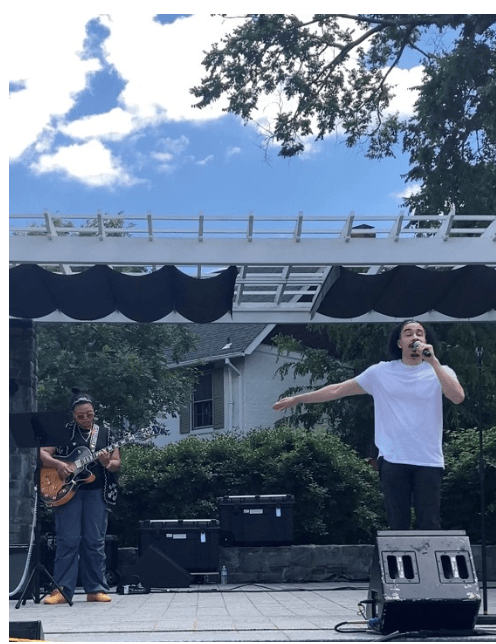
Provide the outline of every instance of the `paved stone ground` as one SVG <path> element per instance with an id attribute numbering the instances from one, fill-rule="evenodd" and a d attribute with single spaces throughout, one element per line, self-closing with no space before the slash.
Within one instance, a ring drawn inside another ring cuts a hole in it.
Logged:
<path id="1" fill-rule="evenodd" d="M 186 589 L 154 592 L 144 595 L 120 595 L 112 593 L 112 603 L 87 603 L 85 594 L 77 593 L 74 598 L 74 605 L 49 606 L 29 600 L 17 610 L 15 600 L 9 600 L 9 622 L 41 621 L 45 640 L 53 642 L 294 642 L 323 642 L 342 641 L 367 642 L 381 640 L 381 634 L 366 631 L 365 621 L 358 613 L 358 603 L 367 598 L 368 585 L 355 583 L 307 583 L 303 584 L 230 585 L 222 586 L 215 584 L 192 586 Z M 484 635 L 452 638 L 412 639 L 407 641 L 496 641 L 496 636 Z M 488 614 L 496 614 L 496 584 L 491 584 L 488 593 Z M 344 622 L 359 622 L 339 628 L 363 632 L 338 632 L 334 627 Z M 476 628 L 496 631 L 496 626 L 484 626 Z"/>

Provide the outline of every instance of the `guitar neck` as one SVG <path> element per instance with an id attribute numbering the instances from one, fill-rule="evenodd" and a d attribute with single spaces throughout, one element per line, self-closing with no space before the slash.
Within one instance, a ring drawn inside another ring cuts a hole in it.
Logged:
<path id="1" fill-rule="evenodd" d="M 103 453 L 107 452 L 111 453 L 116 449 L 126 444 L 135 440 L 137 436 L 135 435 L 120 440 L 111 445 L 96 452 L 90 452 L 90 454 L 83 456 L 75 461 L 76 467 L 81 467 L 97 460 Z"/>

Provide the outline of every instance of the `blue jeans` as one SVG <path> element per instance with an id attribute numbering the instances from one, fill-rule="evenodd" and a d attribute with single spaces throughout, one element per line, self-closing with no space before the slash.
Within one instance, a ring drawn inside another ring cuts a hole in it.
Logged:
<path id="1" fill-rule="evenodd" d="M 106 504 L 103 499 L 102 489 L 86 490 L 80 489 L 68 503 L 54 509 L 57 541 L 56 553 L 54 565 L 54 578 L 58 585 L 63 587 L 68 596 L 71 600 L 77 584 L 78 569 L 80 566 L 81 581 L 86 593 L 105 592 L 109 590 L 105 575 L 106 568 L 105 551 L 105 539 L 108 517 Z"/>

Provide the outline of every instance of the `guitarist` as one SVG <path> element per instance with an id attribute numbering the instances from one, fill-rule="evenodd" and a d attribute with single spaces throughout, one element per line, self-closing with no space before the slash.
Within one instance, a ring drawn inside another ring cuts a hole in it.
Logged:
<path id="1" fill-rule="evenodd" d="M 57 542 L 54 566 L 54 578 L 57 584 L 62 587 L 68 598 L 72 600 L 77 581 L 79 563 L 82 583 L 89 602 L 110 602 L 111 598 L 107 595 L 109 588 L 106 581 L 105 540 L 107 526 L 108 506 L 115 504 L 117 489 L 115 472 L 120 468 L 121 462 L 119 450 L 115 448 L 112 453 L 104 451 L 90 469 L 93 475 L 90 482 L 81 484 L 74 497 L 65 504 L 54 508 Z M 70 462 L 59 460 L 53 456 L 68 456 L 74 448 L 84 446 L 95 452 L 104 449 L 113 442 L 107 426 L 95 424 L 93 399 L 88 394 L 74 388 L 70 404 L 73 420 L 66 425 L 70 440 L 70 445 L 62 448 L 52 447 L 41 448 L 40 455 L 43 466 L 56 469 L 60 479 L 66 479 L 72 472 Z M 44 604 L 63 604 L 67 601 L 56 588 L 49 596 L 44 599 Z"/>

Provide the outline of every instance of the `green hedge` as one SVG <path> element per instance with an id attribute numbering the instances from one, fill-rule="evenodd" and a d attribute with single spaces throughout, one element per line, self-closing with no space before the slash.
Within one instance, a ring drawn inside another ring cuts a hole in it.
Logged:
<path id="1" fill-rule="evenodd" d="M 386 526 L 377 473 L 337 436 L 320 429 L 310 431 L 282 426 L 274 429 L 255 429 L 246 435 L 222 434 L 210 439 L 190 437 L 161 449 L 147 446 L 127 446 L 122 449 L 123 466 L 120 477 L 120 497 L 112 515 L 110 531 L 119 535 L 121 545 L 136 546 L 138 537 L 139 521 L 149 519 L 173 519 L 218 518 L 217 498 L 221 496 L 247 494 L 294 494 L 294 499 L 295 544 L 373 543 L 376 531 Z M 448 435 L 445 447 L 446 467 L 443 484 L 442 505 L 442 529 L 465 529 L 473 543 L 480 541 L 481 527 L 479 463 L 479 432 L 468 428 Z M 486 538 L 489 543 L 496 543 L 496 427 L 484 431 L 485 479 L 485 510 Z"/>
<path id="2" fill-rule="evenodd" d="M 111 514 L 109 533 L 118 535 L 120 546 L 136 546 L 138 542 L 139 521 L 149 519 L 218 519 L 217 497 L 244 494 L 294 494 L 295 544 L 373 543 L 376 531 L 386 527 L 377 473 L 337 436 L 320 429 L 309 431 L 282 426 L 274 429 L 254 429 L 246 435 L 220 434 L 211 439 L 191 437 L 163 448 L 133 445 L 123 447 L 119 499 Z M 442 510 L 442 529 L 465 529 L 473 543 L 480 542 L 481 526 L 479 462 L 479 433 L 472 428 L 448 434 L 445 445 L 446 469 L 443 483 Z M 496 543 L 496 427 L 484 431 L 485 479 L 485 518 L 487 543 Z M 53 513 L 44 509 L 42 516 L 43 531 L 53 532 Z"/>
<path id="3" fill-rule="evenodd" d="M 120 497 L 112 515 L 111 532 L 119 535 L 121 545 L 136 546 L 140 519 L 218 519 L 217 497 L 244 494 L 293 494 L 295 498 L 294 516 L 296 544 L 371 543 L 377 529 L 385 529 L 383 510 L 377 475 L 371 466 L 338 438 L 322 429 L 308 431 L 285 427 L 273 429 L 251 430 L 247 435 L 223 434 L 210 439 L 190 437 L 160 449 L 146 446 L 129 446 L 122 449 L 123 464 L 120 477 Z"/>
<path id="4" fill-rule="evenodd" d="M 465 529 L 473 544 L 481 541 L 481 489 L 479 459 L 480 455 L 480 435 L 476 429 L 466 429 L 449 434 L 445 450 L 446 469 L 443 483 L 442 506 L 442 520 L 444 529 Z M 496 426 L 483 431 L 484 476 L 486 541 L 492 544 L 496 544 Z"/>

